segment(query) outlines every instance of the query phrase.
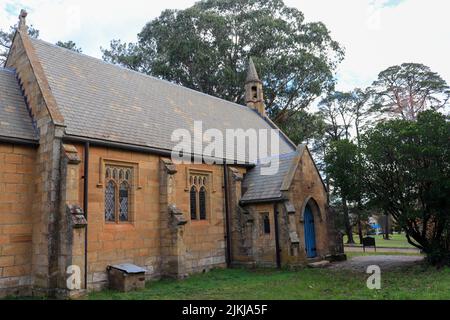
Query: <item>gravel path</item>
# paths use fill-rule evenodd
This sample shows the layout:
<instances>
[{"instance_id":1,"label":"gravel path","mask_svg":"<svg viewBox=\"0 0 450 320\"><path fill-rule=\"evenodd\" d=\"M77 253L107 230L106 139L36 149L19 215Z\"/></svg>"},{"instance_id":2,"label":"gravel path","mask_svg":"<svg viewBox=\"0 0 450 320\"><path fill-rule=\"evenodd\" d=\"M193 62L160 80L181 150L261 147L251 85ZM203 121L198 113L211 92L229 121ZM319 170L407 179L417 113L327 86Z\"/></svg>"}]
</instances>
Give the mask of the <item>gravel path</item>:
<instances>
[{"instance_id":1,"label":"gravel path","mask_svg":"<svg viewBox=\"0 0 450 320\"><path fill-rule=\"evenodd\" d=\"M329 269L344 270L349 270L362 272L366 272L368 266L375 265L379 266L382 271L395 269L399 267L408 266L420 263L424 258L423 256L416 256L394 255L375 255L371 256L358 256L346 261L334 263L330 265Z\"/></svg>"},{"instance_id":2,"label":"gravel path","mask_svg":"<svg viewBox=\"0 0 450 320\"><path fill-rule=\"evenodd\" d=\"M377 247L376 253L377 252L390 252L407 253L420 254L420 250L416 248L393 248L381 247ZM345 251L348 252L363 252L363 248L362 247L350 246L345 246ZM372 248L366 248L366 252L368 253L375 252L374 248L370 247Z\"/></svg>"}]
</instances>

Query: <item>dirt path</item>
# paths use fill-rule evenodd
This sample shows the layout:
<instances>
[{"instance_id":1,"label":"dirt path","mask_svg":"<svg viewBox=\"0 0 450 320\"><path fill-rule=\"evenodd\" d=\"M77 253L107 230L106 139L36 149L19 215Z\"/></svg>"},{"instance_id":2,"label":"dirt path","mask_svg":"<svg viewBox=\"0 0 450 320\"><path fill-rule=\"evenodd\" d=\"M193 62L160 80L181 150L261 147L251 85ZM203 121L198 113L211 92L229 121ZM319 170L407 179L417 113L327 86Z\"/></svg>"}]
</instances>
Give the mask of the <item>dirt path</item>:
<instances>
[{"instance_id":1,"label":"dirt path","mask_svg":"<svg viewBox=\"0 0 450 320\"><path fill-rule=\"evenodd\" d=\"M377 252L392 252L405 253L420 254L420 250L416 248L393 248L381 247L377 247L376 253ZM345 246L345 252L363 252L363 248L362 247L350 246ZM366 248L366 252L368 253L375 252L374 248Z\"/></svg>"},{"instance_id":2,"label":"dirt path","mask_svg":"<svg viewBox=\"0 0 450 320\"><path fill-rule=\"evenodd\" d=\"M329 266L330 269L343 270L349 270L361 272L366 272L368 266L375 265L379 266L382 271L394 269L400 267L408 266L420 263L424 258L423 256L416 256L394 255L375 255L371 256L358 256L346 261L334 263Z\"/></svg>"}]
</instances>

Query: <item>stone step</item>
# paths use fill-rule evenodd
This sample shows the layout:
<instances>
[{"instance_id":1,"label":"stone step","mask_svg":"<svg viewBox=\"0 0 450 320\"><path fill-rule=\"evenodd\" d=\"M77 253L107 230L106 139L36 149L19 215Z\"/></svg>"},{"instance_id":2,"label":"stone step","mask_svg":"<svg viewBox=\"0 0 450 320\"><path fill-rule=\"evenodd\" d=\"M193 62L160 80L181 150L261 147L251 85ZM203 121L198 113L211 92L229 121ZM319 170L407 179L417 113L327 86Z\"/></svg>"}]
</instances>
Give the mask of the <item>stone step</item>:
<instances>
[{"instance_id":1,"label":"stone step","mask_svg":"<svg viewBox=\"0 0 450 320\"><path fill-rule=\"evenodd\" d=\"M329 265L330 263L331 262L327 260L323 260L321 261L310 263L309 262L308 267L313 268L323 268Z\"/></svg>"}]
</instances>

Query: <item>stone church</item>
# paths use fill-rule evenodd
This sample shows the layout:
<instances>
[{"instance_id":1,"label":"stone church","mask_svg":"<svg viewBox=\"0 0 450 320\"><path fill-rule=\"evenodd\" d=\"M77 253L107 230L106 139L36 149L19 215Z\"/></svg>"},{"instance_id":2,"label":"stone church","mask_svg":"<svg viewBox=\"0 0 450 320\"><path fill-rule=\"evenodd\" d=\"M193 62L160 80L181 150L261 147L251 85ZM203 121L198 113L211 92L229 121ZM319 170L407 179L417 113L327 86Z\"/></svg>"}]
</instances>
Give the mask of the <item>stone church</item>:
<instances>
[{"instance_id":1,"label":"stone church","mask_svg":"<svg viewBox=\"0 0 450 320\"><path fill-rule=\"evenodd\" d=\"M27 35L26 12L22 10L18 27L4 67L0 69L0 295L42 295L66 297L90 290L100 290L108 286L107 267L114 264L131 263L146 269L146 279L155 279L166 276L181 278L191 274L212 269L238 266L257 267L274 267L304 265L310 262L340 256L343 247L335 230L333 212L328 206L327 190L307 146L295 146L283 133L279 131L279 167L276 175L263 175L261 161L240 162L228 157L224 163L174 163L170 155L174 145L171 135L174 130L184 128L193 132L193 121L201 121L206 129L277 129L265 114L263 99L263 85L251 60L245 85L247 106L243 106L213 97L32 38ZM66 281L74 265L79 271L79 286L68 287Z\"/></svg>"}]
</instances>

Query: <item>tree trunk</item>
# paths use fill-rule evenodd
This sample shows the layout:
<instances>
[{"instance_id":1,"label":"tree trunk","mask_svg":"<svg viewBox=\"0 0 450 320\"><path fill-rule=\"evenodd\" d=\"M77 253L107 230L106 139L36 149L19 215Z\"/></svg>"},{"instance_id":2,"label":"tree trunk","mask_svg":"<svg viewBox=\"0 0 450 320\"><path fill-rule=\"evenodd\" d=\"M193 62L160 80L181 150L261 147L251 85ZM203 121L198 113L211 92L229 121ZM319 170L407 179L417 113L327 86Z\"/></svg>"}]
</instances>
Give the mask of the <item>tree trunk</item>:
<instances>
[{"instance_id":1,"label":"tree trunk","mask_svg":"<svg viewBox=\"0 0 450 320\"><path fill-rule=\"evenodd\" d=\"M347 237L347 244L353 244L355 243L353 238L352 227L350 221L349 213L347 203L347 201L345 197L342 198L343 203L344 219L345 226Z\"/></svg>"},{"instance_id":2,"label":"tree trunk","mask_svg":"<svg viewBox=\"0 0 450 320\"><path fill-rule=\"evenodd\" d=\"M384 239L386 240L390 240L389 233L389 214L387 211L385 214L385 222Z\"/></svg>"},{"instance_id":3,"label":"tree trunk","mask_svg":"<svg viewBox=\"0 0 450 320\"><path fill-rule=\"evenodd\" d=\"M363 237L362 226L360 217L358 214L358 232L360 244L364 243L363 242Z\"/></svg>"}]
</instances>

